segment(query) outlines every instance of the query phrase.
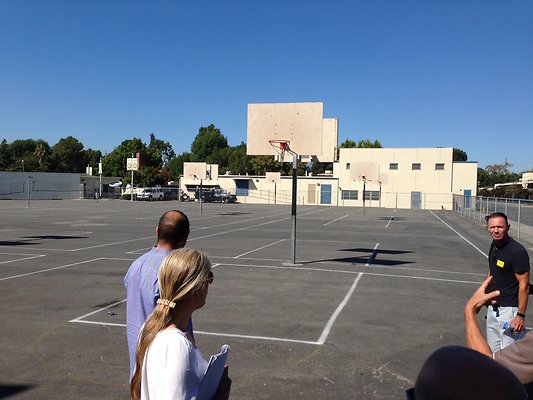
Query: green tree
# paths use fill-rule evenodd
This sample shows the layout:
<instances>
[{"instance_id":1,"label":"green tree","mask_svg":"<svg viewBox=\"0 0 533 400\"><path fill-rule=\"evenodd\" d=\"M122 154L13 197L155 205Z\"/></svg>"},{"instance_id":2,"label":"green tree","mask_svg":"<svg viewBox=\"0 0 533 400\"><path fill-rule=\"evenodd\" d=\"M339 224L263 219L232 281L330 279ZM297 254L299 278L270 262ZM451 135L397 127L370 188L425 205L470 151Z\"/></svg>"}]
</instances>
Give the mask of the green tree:
<instances>
[{"instance_id":1,"label":"green tree","mask_svg":"<svg viewBox=\"0 0 533 400\"><path fill-rule=\"evenodd\" d=\"M5 138L4 138L0 144L0 170L7 171L11 166L13 162L12 156L10 150L10 146Z\"/></svg>"},{"instance_id":2,"label":"green tree","mask_svg":"<svg viewBox=\"0 0 533 400\"><path fill-rule=\"evenodd\" d=\"M146 146L140 138L126 139L110 153L104 156L102 160L103 164L103 172L105 176L111 176L124 177L124 181L126 182L130 181L131 172L126 172L126 166L127 158L135 157L137 152L146 153Z\"/></svg>"},{"instance_id":3,"label":"green tree","mask_svg":"<svg viewBox=\"0 0 533 400\"><path fill-rule=\"evenodd\" d=\"M364 139L366 140L360 140L357 145L358 148L382 148L382 147L381 143L377 140L372 141L368 140Z\"/></svg>"},{"instance_id":4,"label":"green tree","mask_svg":"<svg viewBox=\"0 0 533 400\"><path fill-rule=\"evenodd\" d=\"M173 180L176 181L183 173L183 166L184 162L192 162L193 158L191 153L185 152L171 159L168 164L168 168L169 180Z\"/></svg>"},{"instance_id":5,"label":"green tree","mask_svg":"<svg viewBox=\"0 0 533 400\"><path fill-rule=\"evenodd\" d=\"M95 150L89 148L89 149L85 150L83 154L84 160L83 164L86 166L88 165L92 167L93 167L93 172L95 171L94 169L98 170L98 165L102 157L102 154L100 150Z\"/></svg>"},{"instance_id":6,"label":"green tree","mask_svg":"<svg viewBox=\"0 0 533 400\"><path fill-rule=\"evenodd\" d=\"M252 168L250 172L253 175L265 175L266 172L282 172L282 165L280 162L276 161L274 157L265 155L258 156L251 156L251 166Z\"/></svg>"},{"instance_id":7,"label":"green tree","mask_svg":"<svg viewBox=\"0 0 533 400\"><path fill-rule=\"evenodd\" d=\"M85 172L85 168L86 166L84 156L83 145L79 140L69 135L68 137L60 139L57 144L52 147L51 158L54 172L61 172L80 173Z\"/></svg>"},{"instance_id":8,"label":"green tree","mask_svg":"<svg viewBox=\"0 0 533 400\"><path fill-rule=\"evenodd\" d=\"M38 163L37 158L35 155L35 150L38 144L35 140L31 139L25 139L23 140L16 140L12 142L9 146L9 151L11 155L12 164L7 170L14 171L21 171L23 170L27 172L32 171L38 171Z\"/></svg>"},{"instance_id":9,"label":"green tree","mask_svg":"<svg viewBox=\"0 0 533 400\"><path fill-rule=\"evenodd\" d=\"M344 140L339 146L339 148L355 148L357 147L357 143L355 141L348 139Z\"/></svg>"},{"instance_id":10,"label":"green tree","mask_svg":"<svg viewBox=\"0 0 533 400\"><path fill-rule=\"evenodd\" d=\"M191 152L193 155L195 161L210 163L218 163L217 155L220 149L228 146L226 137L222 135L221 131L212 124L207 127L201 127L191 146Z\"/></svg>"},{"instance_id":11,"label":"green tree","mask_svg":"<svg viewBox=\"0 0 533 400\"><path fill-rule=\"evenodd\" d=\"M456 161L463 162L468 160L468 156L466 152L462 150L457 148L453 148L453 161Z\"/></svg>"},{"instance_id":12,"label":"green tree","mask_svg":"<svg viewBox=\"0 0 533 400\"><path fill-rule=\"evenodd\" d=\"M156 138L154 133L150 133L150 141L147 148L148 155L150 159L150 164L154 166L159 166L163 167L167 165L172 158L175 157L175 153L173 149L171 144L162 140Z\"/></svg>"},{"instance_id":13,"label":"green tree","mask_svg":"<svg viewBox=\"0 0 533 400\"><path fill-rule=\"evenodd\" d=\"M252 171L252 156L248 156L246 153L246 145L243 141L241 144L237 146L233 147L229 153L228 162L228 168L220 173L225 173L227 169L233 174L245 174Z\"/></svg>"}]
</instances>

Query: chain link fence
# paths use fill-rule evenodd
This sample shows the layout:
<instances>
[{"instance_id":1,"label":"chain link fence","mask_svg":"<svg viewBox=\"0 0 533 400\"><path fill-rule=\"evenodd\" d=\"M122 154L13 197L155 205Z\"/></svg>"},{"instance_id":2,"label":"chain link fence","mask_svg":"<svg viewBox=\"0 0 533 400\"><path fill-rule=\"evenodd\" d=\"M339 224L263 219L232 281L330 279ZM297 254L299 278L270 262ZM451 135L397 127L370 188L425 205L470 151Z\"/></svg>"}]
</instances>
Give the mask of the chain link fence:
<instances>
[{"instance_id":1,"label":"chain link fence","mask_svg":"<svg viewBox=\"0 0 533 400\"><path fill-rule=\"evenodd\" d=\"M473 219L484 224L487 216L494 212L502 212L506 214L512 229L518 238L525 237L533 241L533 200L491 197L454 195L453 207L456 212Z\"/></svg>"}]
</instances>

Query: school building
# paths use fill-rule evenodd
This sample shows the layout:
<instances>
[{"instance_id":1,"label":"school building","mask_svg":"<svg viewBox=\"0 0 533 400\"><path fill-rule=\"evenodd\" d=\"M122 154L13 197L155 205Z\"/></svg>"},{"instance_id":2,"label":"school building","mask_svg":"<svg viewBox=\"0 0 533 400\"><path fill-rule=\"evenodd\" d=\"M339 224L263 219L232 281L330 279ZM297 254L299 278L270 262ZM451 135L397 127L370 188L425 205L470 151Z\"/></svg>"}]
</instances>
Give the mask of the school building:
<instances>
[{"instance_id":1,"label":"school building","mask_svg":"<svg viewBox=\"0 0 533 400\"><path fill-rule=\"evenodd\" d=\"M453 148L340 148L338 161L334 163L332 173L316 176L299 176L297 184L297 203L301 205L318 205L423 209L453 209L453 195L463 195L467 199L471 196L476 196L478 162L453 162ZM292 197L292 176L281 176L278 183L263 176L233 175L218 175L217 166L208 166L212 171L202 183L203 187L219 187L238 195L238 202L245 203L290 204ZM194 192L200 184L199 179L185 176L180 179L180 187L194 197Z\"/></svg>"}]
</instances>

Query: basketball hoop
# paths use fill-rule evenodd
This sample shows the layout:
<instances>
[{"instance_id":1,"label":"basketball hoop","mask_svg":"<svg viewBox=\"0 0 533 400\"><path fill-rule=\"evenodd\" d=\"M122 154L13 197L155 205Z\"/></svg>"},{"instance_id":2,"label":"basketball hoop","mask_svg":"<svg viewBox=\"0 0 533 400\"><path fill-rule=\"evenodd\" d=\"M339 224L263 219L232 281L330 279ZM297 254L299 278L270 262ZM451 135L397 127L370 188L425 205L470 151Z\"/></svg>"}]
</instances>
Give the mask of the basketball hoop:
<instances>
[{"instance_id":1,"label":"basketball hoop","mask_svg":"<svg viewBox=\"0 0 533 400\"><path fill-rule=\"evenodd\" d=\"M290 141L286 140L269 140L270 145L272 146L278 155L279 159L279 160L282 164L284 160L284 156L286 152L293 153L290 149Z\"/></svg>"}]
</instances>

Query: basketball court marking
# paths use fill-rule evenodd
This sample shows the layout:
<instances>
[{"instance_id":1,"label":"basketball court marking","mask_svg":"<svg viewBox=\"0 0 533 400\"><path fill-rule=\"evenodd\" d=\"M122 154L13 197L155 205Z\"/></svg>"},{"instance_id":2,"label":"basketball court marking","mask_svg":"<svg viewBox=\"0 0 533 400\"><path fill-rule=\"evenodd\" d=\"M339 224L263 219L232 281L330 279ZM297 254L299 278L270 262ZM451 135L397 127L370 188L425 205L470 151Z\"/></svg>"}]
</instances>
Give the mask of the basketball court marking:
<instances>
[{"instance_id":1,"label":"basketball court marking","mask_svg":"<svg viewBox=\"0 0 533 400\"><path fill-rule=\"evenodd\" d=\"M286 240L287 239L282 239L266 245L241 254L234 257L232 258L236 259L246 255L250 254L254 252L271 246L282 242Z\"/></svg>"},{"instance_id":2,"label":"basketball court marking","mask_svg":"<svg viewBox=\"0 0 533 400\"><path fill-rule=\"evenodd\" d=\"M453 228L448 224L444 221L431 210L429 210L431 214L437 218L439 220L446 226L474 248L486 258L489 256L485 253L470 241Z\"/></svg>"},{"instance_id":3,"label":"basketball court marking","mask_svg":"<svg viewBox=\"0 0 533 400\"><path fill-rule=\"evenodd\" d=\"M345 215L328 222L323 224L323 226L326 226L333 223L341 220L349 216L349 214L347 214Z\"/></svg>"},{"instance_id":4,"label":"basketball court marking","mask_svg":"<svg viewBox=\"0 0 533 400\"><path fill-rule=\"evenodd\" d=\"M0 281L8 280L23 277L29 276L33 275L47 272L57 270L88 263L98 261L103 259L101 258L94 258L96 259L92 259L78 262L50 268L45 269L31 272L27 273L10 276L2 278L0 278Z\"/></svg>"},{"instance_id":5,"label":"basketball court marking","mask_svg":"<svg viewBox=\"0 0 533 400\"><path fill-rule=\"evenodd\" d=\"M0 253L0 255L6 255L23 256L27 256L29 257L17 258L17 259L0 262L0 264L6 264L20 261L33 259L47 256L43 254L34 255L36 254L31 254L11 253Z\"/></svg>"},{"instance_id":6,"label":"basketball court marking","mask_svg":"<svg viewBox=\"0 0 533 400\"><path fill-rule=\"evenodd\" d=\"M352 296L361 278L365 275L380 277L411 279L442 282L479 285L479 281L473 281L425 277L417 276L403 276L399 275L365 272L345 271L329 269L279 266L258 266L241 264L218 263L213 265L213 268L220 266L228 266L252 268L260 268L309 271L340 273L353 275L357 275L354 281L344 297L335 310L331 315L325 325L318 340L314 341L286 338L265 336L247 335L218 332L194 331L198 334L225 337L234 337L244 339L272 341L287 342L313 345L319 346L325 343L336 320ZM113 323L101 321L89 321L84 319L118 305L124 303L126 299L119 301L73 319L68 322L96 325L122 327L123 329L126 325L122 323Z\"/></svg>"}]
</instances>

